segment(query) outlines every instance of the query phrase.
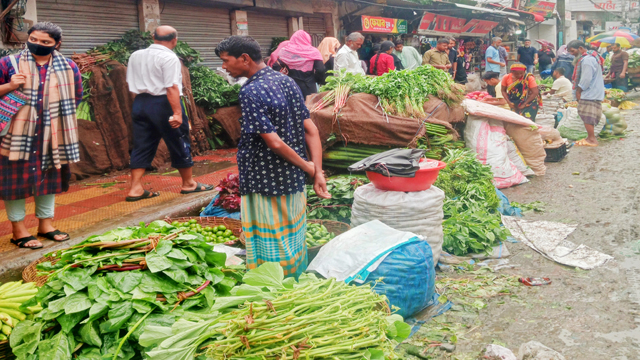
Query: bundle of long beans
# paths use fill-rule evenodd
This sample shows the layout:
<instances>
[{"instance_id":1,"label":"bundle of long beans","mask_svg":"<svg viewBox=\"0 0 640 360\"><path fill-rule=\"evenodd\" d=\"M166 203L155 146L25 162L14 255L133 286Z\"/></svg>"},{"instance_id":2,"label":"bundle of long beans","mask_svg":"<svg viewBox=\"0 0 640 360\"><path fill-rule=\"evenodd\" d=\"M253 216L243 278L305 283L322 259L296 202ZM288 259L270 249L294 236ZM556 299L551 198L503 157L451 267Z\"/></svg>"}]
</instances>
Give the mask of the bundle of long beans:
<instances>
[{"instance_id":1,"label":"bundle of long beans","mask_svg":"<svg viewBox=\"0 0 640 360\"><path fill-rule=\"evenodd\" d=\"M293 289L285 291L275 299L249 303L219 319L217 326L211 329L211 343L207 345L206 357L212 359L242 359L249 358L272 359L364 359L372 351L382 352L387 358L394 358L393 352L394 344L387 336L389 310L384 297L374 293L368 286L358 287L352 286L331 279L324 281L310 282Z\"/></svg>"},{"instance_id":2,"label":"bundle of long beans","mask_svg":"<svg viewBox=\"0 0 640 360\"><path fill-rule=\"evenodd\" d=\"M446 127L442 125L429 123L425 123L425 128L426 132L424 137L418 139L417 146L418 148L428 150L425 154L426 157L432 159L441 160L448 149L461 149L465 147L465 141L454 141L454 137Z\"/></svg>"}]
</instances>

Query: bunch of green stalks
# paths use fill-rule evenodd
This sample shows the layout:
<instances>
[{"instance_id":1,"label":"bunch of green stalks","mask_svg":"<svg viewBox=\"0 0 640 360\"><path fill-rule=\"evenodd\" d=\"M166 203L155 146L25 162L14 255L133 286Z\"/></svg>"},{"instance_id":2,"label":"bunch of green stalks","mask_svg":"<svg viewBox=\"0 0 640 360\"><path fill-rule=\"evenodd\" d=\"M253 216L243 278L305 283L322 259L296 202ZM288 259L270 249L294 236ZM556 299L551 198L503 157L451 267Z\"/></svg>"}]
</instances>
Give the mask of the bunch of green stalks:
<instances>
[{"instance_id":1,"label":"bunch of green stalks","mask_svg":"<svg viewBox=\"0 0 640 360\"><path fill-rule=\"evenodd\" d=\"M356 287L331 280L307 283L291 290L286 290L274 300L248 303L243 307L220 318L217 326L211 329L211 343L205 347L207 359L238 359L243 358L278 359L364 359L370 350L381 351L390 358L394 358L393 351L394 343L386 337L387 321L390 312L384 297L373 292L368 286Z\"/></svg>"}]
</instances>

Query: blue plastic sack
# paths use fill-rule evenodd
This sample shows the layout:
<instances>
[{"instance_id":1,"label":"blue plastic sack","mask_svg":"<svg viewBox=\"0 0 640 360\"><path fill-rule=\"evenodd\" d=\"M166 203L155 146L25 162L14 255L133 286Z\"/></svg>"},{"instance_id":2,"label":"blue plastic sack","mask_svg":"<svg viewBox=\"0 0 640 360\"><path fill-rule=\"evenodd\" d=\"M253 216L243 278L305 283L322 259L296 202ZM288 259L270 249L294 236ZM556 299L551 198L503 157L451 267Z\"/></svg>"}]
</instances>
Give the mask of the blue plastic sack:
<instances>
[{"instance_id":1,"label":"blue plastic sack","mask_svg":"<svg viewBox=\"0 0 640 360\"><path fill-rule=\"evenodd\" d=\"M511 207L510 202L504 193L499 190L496 187L496 191L498 196L500 200L500 204L498 208L499 212L503 215L510 216L522 217L522 213L521 209L516 207Z\"/></svg>"},{"instance_id":2,"label":"blue plastic sack","mask_svg":"<svg viewBox=\"0 0 640 360\"><path fill-rule=\"evenodd\" d=\"M545 70L541 72L540 71L540 75L542 79L545 79L551 76L552 74L552 70L550 69L546 70Z\"/></svg>"},{"instance_id":3,"label":"blue plastic sack","mask_svg":"<svg viewBox=\"0 0 640 360\"><path fill-rule=\"evenodd\" d=\"M370 284L375 292L387 297L391 305L401 309L396 313L406 318L432 305L437 303L438 295L435 290L435 270L433 260L432 250L426 241L415 241L402 246L392 251L367 278L366 283ZM382 278L380 282L375 282Z\"/></svg>"},{"instance_id":4,"label":"blue plastic sack","mask_svg":"<svg viewBox=\"0 0 640 360\"><path fill-rule=\"evenodd\" d=\"M241 211L235 212L229 212L223 208L219 206L214 206L214 202L215 203L219 197L219 195L217 195L204 210L200 214L201 217L216 217L229 218L237 220L241 220Z\"/></svg>"}]
</instances>

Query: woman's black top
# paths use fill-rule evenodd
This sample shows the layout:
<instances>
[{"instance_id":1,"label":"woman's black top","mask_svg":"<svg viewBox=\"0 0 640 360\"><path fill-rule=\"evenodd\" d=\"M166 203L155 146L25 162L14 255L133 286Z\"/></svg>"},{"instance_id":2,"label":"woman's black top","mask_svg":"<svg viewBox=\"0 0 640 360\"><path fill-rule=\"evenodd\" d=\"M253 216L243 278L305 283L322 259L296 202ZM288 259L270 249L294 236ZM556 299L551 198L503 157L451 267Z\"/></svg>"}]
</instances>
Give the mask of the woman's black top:
<instances>
[{"instance_id":1,"label":"woman's black top","mask_svg":"<svg viewBox=\"0 0 640 360\"><path fill-rule=\"evenodd\" d=\"M325 65L322 60L315 60L313 70L305 72L300 70L288 69L288 76L292 78L300 88L305 99L308 95L313 94L318 92L316 83L321 84L325 84L326 72ZM278 61L273 65L273 69L280 72L282 65Z\"/></svg>"},{"instance_id":2,"label":"woman's black top","mask_svg":"<svg viewBox=\"0 0 640 360\"><path fill-rule=\"evenodd\" d=\"M392 53L391 55L394 59L394 64L396 72L397 71L404 70L404 68L400 59L397 55Z\"/></svg>"}]
</instances>

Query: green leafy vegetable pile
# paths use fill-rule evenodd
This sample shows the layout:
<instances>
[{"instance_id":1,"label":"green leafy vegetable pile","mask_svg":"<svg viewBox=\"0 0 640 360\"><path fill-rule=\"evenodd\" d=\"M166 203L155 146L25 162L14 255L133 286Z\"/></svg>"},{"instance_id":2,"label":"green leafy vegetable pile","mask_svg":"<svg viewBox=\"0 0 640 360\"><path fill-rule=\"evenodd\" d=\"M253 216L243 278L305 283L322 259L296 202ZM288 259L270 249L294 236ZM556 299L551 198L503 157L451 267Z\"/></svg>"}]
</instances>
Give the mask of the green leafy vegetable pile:
<instances>
[{"instance_id":1,"label":"green leafy vegetable pile","mask_svg":"<svg viewBox=\"0 0 640 360\"><path fill-rule=\"evenodd\" d=\"M554 79L552 77L548 77L545 79L537 79L536 81L539 86L543 86L549 89L553 86Z\"/></svg>"},{"instance_id":2,"label":"green leafy vegetable pile","mask_svg":"<svg viewBox=\"0 0 640 360\"><path fill-rule=\"evenodd\" d=\"M193 95L196 104L202 107L209 112L215 112L215 109L222 107L229 106L238 102L238 98L240 87L239 85L231 86L225 79L209 68L205 66L194 66L189 69Z\"/></svg>"},{"instance_id":3,"label":"green leafy vegetable pile","mask_svg":"<svg viewBox=\"0 0 640 360\"><path fill-rule=\"evenodd\" d=\"M141 345L151 349L147 352L148 360L190 359L196 354L204 354L203 358L210 359L345 359L396 359L394 347L409 336L411 328L397 315L391 315L385 297L375 293L367 286L355 287L333 279L321 280L310 274L303 274L297 283L292 278L284 279L283 270L277 263L266 263L247 273L243 279L244 284L234 289L234 296L216 302L213 309L222 312L219 318L199 322L179 320L171 326L148 326L140 338Z\"/></svg>"},{"instance_id":4,"label":"green leafy vegetable pile","mask_svg":"<svg viewBox=\"0 0 640 360\"><path fill-rule=\"evenodd\" d=\"M180 317L206 318L211 307L218 296L227 296L242 275L231 269L225 269L226 254L214 252L201 234L183 227L179 229L163 221L156 221L147 226L143 226L117 229L98 236L93 236L77 246L50 254L59 261L41 263L37 268L49 274L49 280L25 306L32 306L41 303L43 310L31 321L19 322L10 339L13 352L19 360L124 359L141 358L142 349L137 341L145 325L170 326Z\"/></svg>"},{"instance_id":5,"label":"green leafy vegetable pile","mask_svg":"<svg viewBox=\"0 0 640 360\"><path fill-rule=\"evenodd\" d=\"M372 94L380 98L381 105L386 113L407 117L423 118L426 116L423 105L430 95L436 96L450 106L461 102L464 98L465 92L463 87L454 83L450 76L445 72L429 65L425 65L413 70L392 71L381 76L375 77L369 77L362 75L353 76L351 88L353 93L365 93ZM341 82L328 82L320 91L334 91Z\"/></svg>"},{"instance_id":6,"label":"green leafy vegetable pile","mask_svg":"<svg viewBox=\"0 0 640 360\"><path fill-rule=\"evenodd\" d=\"M311 185L307 185L307 200L308 208L307 217L310 219L317 219L337 221L346 223L350 223L351 215L351 207L353 204L355 190L360 186L369 182L367 178L363 176L355 176L341 175L333 177L327 181L327 186L328 192L332 195L332 199L323 199L318 197Z\"/></svg>"},{"instance_id":7,"label":"green leafy vegetable pile","mask_svg":"<svg viewBox=\"0 0 640 360\"><path fill-rule=\"evenodd\" d=\"M106 55L106 57L101 57L101 61L110 60L115 60L126 66L132 53L138 50L146 48L152 44L153 40L150 32L141 32L138 30L129 30L119 39L93 48L86 53L92 55Z\"/></svg>"},{"instance_id":8,"label":"green leafy vegetable pile","mask_svg":"<svg viewBox=\"0 0 640 360\"><path fill-rule=\"evenodd\" d=\"M444 208L445 219L443 223L444 238L443 249L448 252L458 256L473 253L490 252L491 248L507 238L510 234L508 230L501 226L501 216L497 209L500 203L493 182L493 174L490 167L482 164L476 158L473 152L466 150L449 150L443 161L447 163L447 167L440 172L435 185L444 191L446 196Z\"/></svg>"}]
</instances>

